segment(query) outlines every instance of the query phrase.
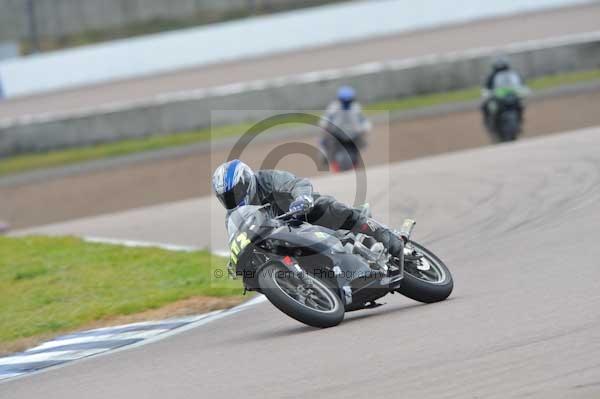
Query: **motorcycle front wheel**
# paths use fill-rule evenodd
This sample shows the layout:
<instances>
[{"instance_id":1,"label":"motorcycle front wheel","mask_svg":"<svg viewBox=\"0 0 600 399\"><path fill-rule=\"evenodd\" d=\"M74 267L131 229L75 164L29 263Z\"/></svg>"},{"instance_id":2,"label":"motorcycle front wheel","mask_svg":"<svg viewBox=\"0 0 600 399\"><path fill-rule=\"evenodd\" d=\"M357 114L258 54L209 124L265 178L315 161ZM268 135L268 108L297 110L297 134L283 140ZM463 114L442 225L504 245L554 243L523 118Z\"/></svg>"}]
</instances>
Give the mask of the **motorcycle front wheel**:
<instances>
[{"instance_id":1,"label":"motorcycle front wheel","mask_svg":"<svg viewBox=\"0 0 600 399\"><path fill-rule=\"evenodd\" d=\"M344 318L345 309L338 295L332 289L319 279L306 273L301 278L280 263L273 263L263 267L258 276L258 281L262 292L273 305L290 317L307 325L319 328L326 328L338 325Z\"/></svg>"},{"instance_id":2,"label":"motorcycle front wheel","mask_svg":"<svg viewBox=\"0 0 600 399\"><path fill-rule=\"evenodd\" d=\"M506 142L517 140L517 136L520 130L520 124L519 115L517 111L513 110L508 110L510 111L505 111L501 114L498 129L501 141Z\"/></svg>"}]
</instances>

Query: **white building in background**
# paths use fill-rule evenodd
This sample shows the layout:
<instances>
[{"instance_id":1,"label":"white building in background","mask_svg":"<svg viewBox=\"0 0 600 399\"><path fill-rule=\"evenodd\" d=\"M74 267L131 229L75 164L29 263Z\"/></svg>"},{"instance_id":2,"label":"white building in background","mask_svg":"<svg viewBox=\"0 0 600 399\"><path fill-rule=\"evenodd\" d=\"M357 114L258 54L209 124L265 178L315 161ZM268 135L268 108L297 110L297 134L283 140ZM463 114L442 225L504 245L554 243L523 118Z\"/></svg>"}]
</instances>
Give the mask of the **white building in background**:
<instances>
[{"instance_id":1,"label":"white building in background","mask_svg":"<svg viewBox=\"0 0 600 399\"><path fill-rule=\"evenodd\" d=\"M417 2L408 2L404 0L374 0L352 2L216 24L207 26L122 40L79 48L29 56L14 60L0 61L0 74L3 78L4 90L7 97L19 96L168 72L198 66L351 41L455 23L462 23L482 18L505 15L579 3L588 3L592 0L498 0L491 2L476 0L421 0Z\"/></svg>"}]
</instances>

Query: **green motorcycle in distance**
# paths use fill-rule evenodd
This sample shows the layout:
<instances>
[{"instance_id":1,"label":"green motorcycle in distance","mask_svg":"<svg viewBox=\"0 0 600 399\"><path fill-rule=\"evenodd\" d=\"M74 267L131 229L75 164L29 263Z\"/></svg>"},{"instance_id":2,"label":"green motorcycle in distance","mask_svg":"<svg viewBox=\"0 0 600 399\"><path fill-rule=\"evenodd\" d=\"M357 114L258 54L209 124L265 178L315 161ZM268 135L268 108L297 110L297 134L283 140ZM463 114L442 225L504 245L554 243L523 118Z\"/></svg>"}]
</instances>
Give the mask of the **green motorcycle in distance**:
<instances>
[{"instance_id":1,"label":"green motorcycle in distance","mask_svg":"<svg viewBox=\"0 0 600 399\"><path fill-rule=\"evenodd\" d=\"M523 99L531 92L528 88L522 84L519 76L511 71L505 73L501 73L496 77L494 87L496 88L492 91L484 90L483 95L485 99L484 107L484 122L488 131L496 142L506 142L516 140L522 132L523 118L524 110Z\"/></svg>"}]
</instances>

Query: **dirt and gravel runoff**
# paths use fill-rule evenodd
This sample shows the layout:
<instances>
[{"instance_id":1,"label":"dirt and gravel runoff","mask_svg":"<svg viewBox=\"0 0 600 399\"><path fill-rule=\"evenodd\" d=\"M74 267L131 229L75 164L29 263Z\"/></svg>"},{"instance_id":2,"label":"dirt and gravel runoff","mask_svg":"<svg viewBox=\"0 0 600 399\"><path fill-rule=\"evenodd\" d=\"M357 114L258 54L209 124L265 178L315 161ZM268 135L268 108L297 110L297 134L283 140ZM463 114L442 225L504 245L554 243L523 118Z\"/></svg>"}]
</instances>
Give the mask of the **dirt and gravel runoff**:
<instances>
[{"instance_id":1,"label":"dirt and gravel runoff","mask_svg":"<svg viewBox=\"0 0 600 399\"><path fill-rule=\"evenodd\" d=\"M179 158L135 164L107 170L17 186L0 187L0 219L10 223L13 229L34 226L202 196L210 192L210 176L214 165L227 157L230 149L224 148L211 154L205 151ZM367 167L387 162L399 161L491 144L483 128L478 110L473 110L439 115L434 117L403 120L391 123L389 128L385 125L376 126L364 156ZM600 90L596 92L544 99L530 104L527 112L524 138L592 126L600 124L600 114L597 109L600 102ZM319 174L314 162L303 156L290 156L282 160L280 167L304 176L315 176ZM256 168L260 165L266 154L283 142L276 141L251 147L244 154L244 160ZM315 144L317 138L302 136L297 141Z\"/></svg>"},{"instance_id":2,"label":"dirt and gravel runoff","mask_svg":"<svg viewBox=\"0 0 600 399\"><path fill-rule=\"evenodd\" d=\"M0 102L0 120L18 116L88 109L115 102L145 99L158 94L182 90L217 86L230 83L269 78L332 68L341 68L368 62L407 58L487 46L495 47L511 43L599 30L600 3L594 3L521 15L481 20L475 22L383 37L333 46L324 47L248 60L208 66L161 75L27 97Z\"/></svg>"}]
</instances>

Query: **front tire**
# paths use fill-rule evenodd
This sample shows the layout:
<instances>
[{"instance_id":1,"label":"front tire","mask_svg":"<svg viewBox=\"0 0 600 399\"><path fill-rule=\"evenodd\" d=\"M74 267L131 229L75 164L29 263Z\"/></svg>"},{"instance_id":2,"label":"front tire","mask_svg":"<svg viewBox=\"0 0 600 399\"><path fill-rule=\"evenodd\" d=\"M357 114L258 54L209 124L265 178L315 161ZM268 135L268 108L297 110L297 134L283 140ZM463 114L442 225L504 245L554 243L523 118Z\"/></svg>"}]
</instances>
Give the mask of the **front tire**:
<instances>
[{"instance_id":1,"label":"front tire","mask_svg":"<svg viewBox=\"0 0 600 399\"><path fill-rule=\"evenodd\" d=\"M500 125L498 130L501 138L501 141L506 142L515 141L520 130L520 122L518 112L514 110L505 111L505 112L501 114L500 119Z\"/></svg>"},{"instance_id":2,"label":"front tire","mask_svg":"<svg viewBox=\"0 0 600 399\"><path fill-rule=\"evenodd\" d=\"M310 280L313 288L316 292L314 296L307 295L308 299L304 298L304 303L302 303L302 295L298 294L302 282L288 269L279 263L273 263L264 267L259 273L258 280L261 290L271 303L284 313L296 320L313 327L322 328L328 328L340 324L344 318L345 309L338 295L322 281L315 277L305 273L305 278Z\"/></svg>"},{"instance_id":3,"label":"front tire","mask_svg":"<svg viewBox=\"0 0 600 399\"><path fill-rule=\"evenodd\" d=\"M453 279L450 271L441 259L420 244L411 241L408 245L413 247L418 253L422 254L424 258L429 264L429 271L421 270L415 265L405 263L404 277L398 292L416 301L424 303L433 303L442 301L448 298L453 290Z\"/></svg>"}]
</instances>

